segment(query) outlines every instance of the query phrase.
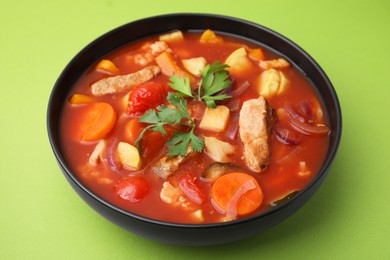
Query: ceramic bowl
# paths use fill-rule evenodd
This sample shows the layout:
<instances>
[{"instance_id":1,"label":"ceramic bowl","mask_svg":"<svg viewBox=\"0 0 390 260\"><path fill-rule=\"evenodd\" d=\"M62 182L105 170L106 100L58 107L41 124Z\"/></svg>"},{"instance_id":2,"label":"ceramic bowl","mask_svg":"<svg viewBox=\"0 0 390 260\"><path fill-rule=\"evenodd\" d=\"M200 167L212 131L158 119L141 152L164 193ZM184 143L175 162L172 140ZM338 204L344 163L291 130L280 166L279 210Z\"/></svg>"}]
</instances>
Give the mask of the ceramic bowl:
<instances>
[{"instance_id":1,"label":"ceramic bowl","mask_svg":"<svg viewBox=\"0 0 390 260\"><path fill-rule=\"evenodd\" d=\"M218 15L198 14L169 14L139 20L126 24L107 33L93 41L76 55L65 68L54 85L48 106L47 117L48 134L53 151L60 168L69 183L82 199L96 211L108 220L132 232L148 238L168 243L183 245L213 245L236 241L257 234L286 219L299 209L309 200L322 184L328 172L336 153L340 142L342 126L340 105L333 86L324 72L316 62L301 48L285 37L269 29L257 24L240 19ZM80 182L68 166L61 149L59 133L59 122L62 106L70 88L83 72L100 58L119 47L147 36L165 33L176 29L183 30L199 30L211 29L218 33L228 34L261 44L286 57L311 80L318 93L325 103L331 130L329 147L321 168L312 182L297 195L285 203L268 211L247 218L225 223L203 224L182 224L165 222L151 219L125 211L99 197Z\"/></svg>"}]
</instances>

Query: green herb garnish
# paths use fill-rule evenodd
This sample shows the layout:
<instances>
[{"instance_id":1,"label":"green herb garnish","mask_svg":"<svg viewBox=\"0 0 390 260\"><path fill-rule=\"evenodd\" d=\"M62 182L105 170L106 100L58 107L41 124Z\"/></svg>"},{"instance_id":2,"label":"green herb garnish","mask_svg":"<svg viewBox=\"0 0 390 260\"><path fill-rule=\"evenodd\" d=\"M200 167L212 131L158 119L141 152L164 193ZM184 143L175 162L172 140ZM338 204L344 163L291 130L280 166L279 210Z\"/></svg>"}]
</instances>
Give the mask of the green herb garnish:
<instances>
[{"instance_id":1,"label":"green herb garnish","mask_svg":"<svg viewBox=\"0 0 390 260\"><path fill-rule=\"evenodd\" d=\"M211 65L207 65L201 72L202 78L199 84L196 98L192 93L190 84L190 80L187 76L185 78L174 75L170 77L170 81L169 86L173 89L177 91L182 95L186 97L190 97L195 98L200 101L201 100L207 103L207 107L215 108L216 106L215 101L224 99L231 98L228 94L214 95L230 86L231 82L228 78L229 78L228 72L225 69L229 66L219 62L215 62Z\"/></svg>"},{"instance_id":2,"label":"green herb garnish","mask_svg":"<svg viewBox=\"0 0 390 260\"><path fill-rule=\"evenodd\" d=\"M168 135L164 127L169 124L184 125L191 129L187 132L174 132L173 137L168 140L166 144L169 148L168 156L185 156L191 143L191 149L197 152L201 152L204 147L204 140L194 134L195 122L191 119L187 109L187 102L186 97L193 98L200 101L204 101L209 108L216 108L216 100L223 100L231 97L226 94L215 95L219 92L229 87L231 83L228 72L225 69L229 66L216 61L212 65L207 65L204 69L200 71L202 77L197 89L196 94L193 94L190 83L190 77L179 77L175 75L171 75L169 85L172 89L178 91L175 93L169 92L167 98L168 102L176 108L168 107L164 105L159 106L155 109L150 109L143 114L138 121L150 124L142 131L136 141L137 148L140 150L140 141L147 130L159 132L164 136Z\"/></svg>"},{"instance_id":3,"label":"green herb garnish","mask_svg":"<svg viewBox=\"0 0 390 260\"><path fill-rule=\"evenodd\" d=\"M184 97L175 93L169 92L167 98L170 104L171 104L177 108L168 107L164 105L156 107L157 111L150 109L144 113L144 115L140 117L139 122L151 124L143 129L136 141L138 149L140 150L139 143L148 129L156 132L160 132L164 136L168 135L163 125L174 124L184 125L190 128L190 132L174 132L173 137L169 139L166 145L169 146L169 151L168 156L186 156L189 144L191 143L191 149L197 152L201 152L204 147L204 140L194 135L195 123L191 118L187 110L187 102Z\"/></svg>"}]
</instances>

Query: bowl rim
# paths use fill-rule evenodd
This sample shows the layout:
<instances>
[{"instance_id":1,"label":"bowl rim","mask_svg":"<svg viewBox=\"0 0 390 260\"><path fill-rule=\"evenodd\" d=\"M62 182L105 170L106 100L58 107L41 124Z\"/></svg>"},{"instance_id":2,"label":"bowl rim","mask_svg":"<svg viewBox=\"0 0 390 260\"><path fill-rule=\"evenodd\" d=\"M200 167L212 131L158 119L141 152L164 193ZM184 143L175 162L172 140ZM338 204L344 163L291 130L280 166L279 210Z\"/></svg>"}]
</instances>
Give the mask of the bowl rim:
<instances>
[{"instance_id":1,"label":"bowl rim","mask_svg":"<svg viewBox=\"0 0 390 260\"><path fill-rule=\"evenodd\" d=\"M265 217L275 212L287 207L295 201L304 196L315 185L321 180L329 169L337 153L340 144L342 133L342 114L339 100L333 85L326 74L316 61L303 49L293 41L277 32L265 26L240 18L225 15L206 13L168 13L135 20L129 22L112 29L91 41L74 56L67 64L56 81L51 92L47 108L47 114L46 119L48 135L51 147L58 163L67 177L83 191L96 201L105 206L119 213L144 222L170 227L195 229L220 228L227 226L237 225L257 219ZM151 218L127 211L107 201L96 194L88 188L75 176L67 165L65 159L61 154L60 144L56 145L53 141L58 134L52 127L52 120L53 116L52 108L54 105L54 96L59 90L64 77L77 60L85 53L89 51L99 42L106 39L130 26L156 19L164 19L174 17L193 17L198 19L205 18L228 20L240 23L264 31L264 32L280 39L295 48L305 59L309 60L320 75L324 79L335 105L336 123L338 127L336 130L334 144L323 162L314 179L301 191L287 202L260 213L244 218L226 222L194 224L170 222ZM229 32L223 32L234 36L247 38L244 36ZM270 49L274 50L273 47L266 45ZM146 34L145 37L149 36L154 34ZM100 55L101 58L108 53ZM256 40L253 41L262 44ZM113 50L119 47L117 45ZM127 43L125 41L122 45Z\"/></svg>"}]
</instances>

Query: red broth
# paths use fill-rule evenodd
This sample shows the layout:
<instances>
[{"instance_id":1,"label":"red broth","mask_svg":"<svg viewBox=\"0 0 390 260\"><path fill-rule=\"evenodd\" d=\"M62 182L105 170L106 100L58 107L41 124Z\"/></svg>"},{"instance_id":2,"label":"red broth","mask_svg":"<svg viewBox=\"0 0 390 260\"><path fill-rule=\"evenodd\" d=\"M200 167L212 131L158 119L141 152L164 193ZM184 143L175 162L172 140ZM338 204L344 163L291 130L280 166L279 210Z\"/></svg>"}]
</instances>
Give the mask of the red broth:
<instances>
[{"instance_id":1,"label":"red broth","mask_svg":"<svg viewBox=\"0 0 390 260\"><path fill-rule=\"evenodd\" d=\"M81 104L73 104L69 101L64 103L61 121L61 138L63 151L70 168L84 185L105 200L127 211L150 218L164 221L182 223L212 223L232 220L212 202L210 193L214 180L202 179L202 173L213 161L207 152L195 153L181 163L178 169L167 178L162 178L155 174L151 165L167 154L165 142L169 139L149 130L141 141L142 154L140 154L141 164L139 169L125 169L118 158L117 147L119 142L125 142L136 147L134 142L144 127L148 125L137 121L141 115L129 116L127 112L127 100L131 87L119 93L95 96L91 92L91 84L103 78L135 72L149 65L155 65L154 56L147 65L137 63L134 57L145 54L148 45L158 40L157 36L123 46L103 58L114 63L118 70L112 73L104 69L97 70L95 64L82 74L70 91L68 101L75 94L81 94L89 97L88 101ZM276 112L276 119L269 134L270 158L267 169L260 172L252 172L242 159L243 145L238 132L238 121L240 109L245 100L259 98L256 88L259 75L266 70L259 65L259 58L250 56L250 50L261 48L264 60L280 59L279 55L264 47L229 36L218 35L223 42L200 43L201 33L185 32L183 40L167 41L177 65L186 72L180 60L196 57L204 57L209 65L218 60L223 63L232 52L241 47L245 47L251 64L250 68L241 73L231 73L234 78L232 93L243 86L247 86L246 92L226 102L232 109L226 129L220 132L202 130L198 127L205 108L205 103L188 99L188 104L196 123L195 133L201 138L208 136L215 137L235 147L234 154L229 154L229 162L237 166L239 170L234 171L243 172L254 177L262 192L263 197L260 206L248 213L235 215L238 219L263 212L275 206L285 197L303 189L312 181L320 167L328 147L329 137L328 133L316 134L308 133L292 124L291 118L295 116L306 118L305 124L311 127L327 125L327 115L323 113L321 101L310 82L292 63L289 67L277 68L288 80L288 86L279 94L266 98L269 104ZM81 130L86 118L85 114L92 105L100 102L109 103L113 108L116 115L115 125L104 137L94 141L80 141ZM169 183L179 195L171 204L162 200L160 195L165 183ZM90 157L97 145L102 138L106 145L93 165L89 163ZM162 84L169 92L169 76L160 73L148 81ZM135 190L121 190L119 182L135 177ZM127 192L134 192L132 199L126 199ZM186 185L178 185L186 178ZM198 82L200 77L190 75ZM133 124L128 123L133 120Z\"/></svg>"}]
</instances>

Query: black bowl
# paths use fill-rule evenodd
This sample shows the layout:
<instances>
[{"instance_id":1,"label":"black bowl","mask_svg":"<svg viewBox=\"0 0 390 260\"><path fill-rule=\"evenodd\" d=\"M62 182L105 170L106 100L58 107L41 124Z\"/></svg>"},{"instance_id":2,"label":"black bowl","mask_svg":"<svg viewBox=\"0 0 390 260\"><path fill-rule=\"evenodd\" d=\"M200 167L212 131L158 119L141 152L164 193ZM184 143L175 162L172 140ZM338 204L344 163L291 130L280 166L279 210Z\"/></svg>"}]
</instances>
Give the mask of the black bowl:
<instances>
[{"instance_id":1,"label":"black bowl","mask_svg":"<svg viewBox=\"0 0 390 260\"><path fill-rule=\"evenodd\" d=\"M319 65L303 50L291 41L277 33L265 27L246 21L234 18L217 15L197 14L168 14L135 21L124 25L105 34L91 43L78 53L65 68L56 82L50 97L47 114L47 125L50 142L57 161L64 175L73 188L86 203L108 220L132 232L148 238L169 243L184 245L212 245L235 241L256 234L284 220L295 212L310 199L320 186L326 176L337 151L341 136L341 112L337 96L331 83ZM104 55L125 44L147 36L164 33L175 29L184 30L198 30L211 29L219 33L229 34L267 46L294 63L313 83L325 104L330 123L331 132L329 148L322 166L314 180L302 191L287 202L269 211L247 218L225 223L207 224L181 224L165 222L151 219L125 211L100 198L78 180L68 166L61 149L59 133L59 121L61 113L61 109L70 88L85 70Z\"/></svg>"}]
</instances>

